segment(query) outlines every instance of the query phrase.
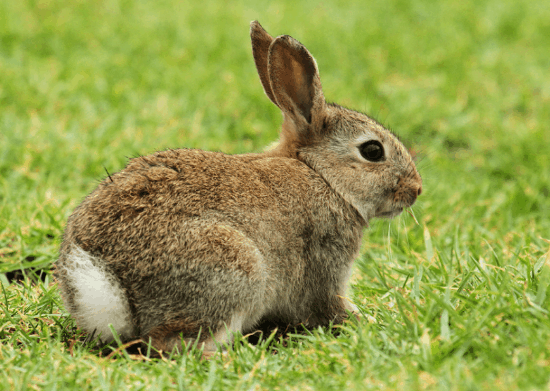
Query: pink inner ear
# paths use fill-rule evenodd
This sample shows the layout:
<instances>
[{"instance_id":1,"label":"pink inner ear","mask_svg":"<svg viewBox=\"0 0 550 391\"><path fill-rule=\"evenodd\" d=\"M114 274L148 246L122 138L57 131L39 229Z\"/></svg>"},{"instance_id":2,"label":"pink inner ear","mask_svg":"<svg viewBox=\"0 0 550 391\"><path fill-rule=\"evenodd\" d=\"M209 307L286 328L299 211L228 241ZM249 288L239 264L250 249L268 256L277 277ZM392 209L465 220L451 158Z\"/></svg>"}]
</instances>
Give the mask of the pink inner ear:
<instances>
[{"instance_id":1,"label":"pink inner ear","mask_svg":"<svg viewBox=\"0 0 550 391\"><path fill-rule=\"evenodd\" d=\"M294 75L294 81L296 88L296 100L298 101L298 105L309 104L305 102L311 102L311 98L306 78L304 76L303 69L299 63L292 57L292 71Z\"/></svg>"},{"instance_id":2,"label":"pink inner ear","mask_svg":"<svg viewBox=\"0 0 550 391\"><path fill-rule=\"evenodd\" d=\"M298 62L293 58L291 60L291 66L293 75L294 73L294 78L296 85L301 86L305 85L305 81L302 74L302 68Z\"/></svg>"},{"instance_id":3,"label":"pink inner ear","mask_svg":"<svg viewBox=\"0 0 550 391\"><path fill-rule=\"evenodd\" d=\"M310 78L305 72L304 66L292 55L283 56L284 66L280 75L284 91L300 111L300 114L304 116L308 122L311 122L311 110L313 94L310 90Z\"/></svg>"}]
</instances>

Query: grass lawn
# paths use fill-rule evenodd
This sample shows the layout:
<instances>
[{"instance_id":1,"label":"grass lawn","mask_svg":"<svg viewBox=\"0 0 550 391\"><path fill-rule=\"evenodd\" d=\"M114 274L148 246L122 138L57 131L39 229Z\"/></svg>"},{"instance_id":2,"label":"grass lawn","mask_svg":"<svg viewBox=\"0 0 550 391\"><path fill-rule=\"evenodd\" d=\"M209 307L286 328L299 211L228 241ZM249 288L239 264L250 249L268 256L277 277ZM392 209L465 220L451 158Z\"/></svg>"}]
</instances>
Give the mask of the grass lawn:
<instances>
[{"instance_id":1,"label":"grass lawn","mask_svg":"<svg viewBox=\"0 0 550 391\"><path fill-rule=\"evenodd\" d=\"M357 1L222 1L32 0L0 1L0 378L0 389L106 389L303 390L501 390L548 389L550 383L550 9L546 0ZM336 330L320 329L252 344L242 340L226 356L200 361L198 351L170 360L151 360L117 349L109 357L84 344L62 304L50 273L68 215L107 173L121 170L128 158L172 147L191 147L234 153L258 151L276 139L281 120L279 110L265 97L253 64L248 33L252 19L258 19L271 35L289 34L303 42L317 59L327 99L370 114L395 131L418 156L418 168L424 179L423 192L414 208L419 225L408 215L371 223L353 275L351 294L364 316ZM43 278L27 278L35 272Z\"/></svg>"}]
</instances>

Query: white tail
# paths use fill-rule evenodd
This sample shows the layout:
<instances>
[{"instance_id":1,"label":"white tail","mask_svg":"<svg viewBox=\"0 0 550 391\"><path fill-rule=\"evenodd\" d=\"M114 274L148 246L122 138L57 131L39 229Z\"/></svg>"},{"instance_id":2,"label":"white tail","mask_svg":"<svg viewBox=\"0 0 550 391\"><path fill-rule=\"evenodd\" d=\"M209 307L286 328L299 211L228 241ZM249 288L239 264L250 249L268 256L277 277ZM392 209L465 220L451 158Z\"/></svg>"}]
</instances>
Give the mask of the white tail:
<instances>
[{"instance_id":1,"label":"white tail","mask_svg":"<svg viewBox=\"0 0 550 391\"><path fill-rule=\"evenodd\" d=\"M113 336L109 327L110 323L120 335L133 336L133 327L127 298L118 281L111 273L101 266L104 262L100 259L95 258L79 247L74 246L68 258L66 271L74 289L75 309L74 315L80 328L90 333L95 333L95 337L99 335L102 341L109 342L113 340Z\"/></svg>"}]
</instances>

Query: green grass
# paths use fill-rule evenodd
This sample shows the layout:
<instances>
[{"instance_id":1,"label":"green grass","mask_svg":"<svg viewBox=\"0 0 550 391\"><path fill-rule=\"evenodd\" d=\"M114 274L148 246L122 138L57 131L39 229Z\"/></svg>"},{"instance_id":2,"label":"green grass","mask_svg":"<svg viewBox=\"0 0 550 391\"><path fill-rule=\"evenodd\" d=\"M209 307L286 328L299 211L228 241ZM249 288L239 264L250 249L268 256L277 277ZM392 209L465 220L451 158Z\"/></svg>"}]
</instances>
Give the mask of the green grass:
<instances>
[{"instance_id":1,"label":"green grass","mask_svg":"<svg viewBox=\"0 0 550 391\"><path fill-rule=\"evenodd\" d=\"M550 8L547 1L358 1L212 2L85 0L73 1L0 1L0 308L0 389L218 389L497 390L548 389L550 378L550 129ZM170 360L143 360L119 350L108 359L83 342L65 310L48 270L56 257L65 221L78 202L109 172L120 170L128 157L172 147L193 147L235 153L258 151L276 139L281 116L263 93L251 57L247 23L257 18L271 34L290 34L305 44L317 59L327 99L369 113L393 129L419 156L418 167L424 179L424 191L414 209L419 225L406 215L395 220L374 222L366 233L362 254L355 266L352 295L364 314L360 321L346 324L337 336L325 328L254 346L241 342L225 356L201 362L198 351ZM7 284L9 271L47 269L44 281Z\"/></svg>"}]
</instances>

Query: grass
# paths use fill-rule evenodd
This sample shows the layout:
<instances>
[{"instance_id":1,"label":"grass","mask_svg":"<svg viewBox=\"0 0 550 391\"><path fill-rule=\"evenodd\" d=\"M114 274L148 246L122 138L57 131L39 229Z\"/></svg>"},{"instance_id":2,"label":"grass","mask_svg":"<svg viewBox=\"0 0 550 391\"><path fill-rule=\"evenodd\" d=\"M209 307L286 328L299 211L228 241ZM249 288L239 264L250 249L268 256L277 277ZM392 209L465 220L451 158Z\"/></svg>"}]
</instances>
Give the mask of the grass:
<instances>
[{"instance_id":1,"label":"grass","mask_svg":"<svg viewBox=\"0 0 550 391\"><path fill-rule=\"evenodd\" d=\"M0 1L0 278L2 282L0 326L0 389L216 389L501 390L548 389L550 378L550 189L548 125L550 121L550 9L544 0L521 2L506 0L460 1L312 2L207 2L87 0L73 1ZM391 222L374 222L368 231L352 280L352 297L363 312L362 320L345 324L336 335L326 328L254 344L240 342L225 356L201 362L198 351L170 360L147 360L118 349L109 359L84 343L62 305L50 272L68 214L105 174L123 168L127 157L182 146L236 153L256 151L276 139L281 115L263 94L249 49L248 23L256 18L273 34L291 34L305 44L317 59L327 99L369 113L394 130L419 156L418 167L424 179L424 191L414 209L419 226L407 214ZM33 271L43 270L42 279L31 278Z\"/></svg>"}]
</instances>

